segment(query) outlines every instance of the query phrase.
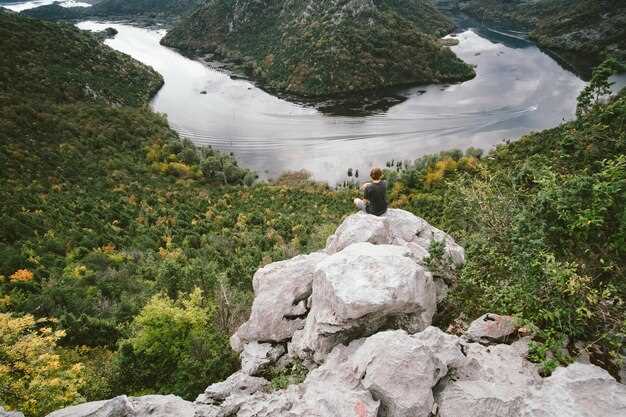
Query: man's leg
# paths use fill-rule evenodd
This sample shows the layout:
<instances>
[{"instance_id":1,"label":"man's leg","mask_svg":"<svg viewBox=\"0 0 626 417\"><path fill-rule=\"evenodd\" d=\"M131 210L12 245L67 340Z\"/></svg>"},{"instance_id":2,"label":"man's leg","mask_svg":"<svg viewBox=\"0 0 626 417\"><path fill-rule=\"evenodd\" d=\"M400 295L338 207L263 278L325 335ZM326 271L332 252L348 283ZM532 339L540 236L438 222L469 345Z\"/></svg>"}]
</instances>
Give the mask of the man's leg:
<instances>
[{"instance_id":1,"label":"man's leg","mask_svg":"<svg viewBox=\"0 0 626 417\"><path fill-rule=\"evenodd\" d=\"M363 199L357 198L355 198L354 201L355 206L361 211L366 212L366 203Z\"/></svg>"}]
</instances>

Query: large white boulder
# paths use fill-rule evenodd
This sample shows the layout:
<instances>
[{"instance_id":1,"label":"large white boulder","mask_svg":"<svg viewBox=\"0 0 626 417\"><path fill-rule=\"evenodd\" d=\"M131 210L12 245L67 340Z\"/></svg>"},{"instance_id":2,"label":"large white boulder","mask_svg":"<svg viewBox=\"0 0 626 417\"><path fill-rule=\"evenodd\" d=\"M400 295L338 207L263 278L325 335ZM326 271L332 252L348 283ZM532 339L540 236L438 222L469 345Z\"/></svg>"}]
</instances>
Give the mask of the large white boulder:
<instances>
[{"instance_id":1,"label":"large white boulder","mask_svg":"<svg viewBox=\"0 0 626 417\"><path fill-rule=\"evenodd\" d=\"M327 257L325 253L318 252L270 264L258 270L253 278L254 299L249 320L243 324L231 338L231 347L238 352L242 351L246 342L260 341L265 342L280 342L290 339L295 331L302 328L307 311L306 302L311 293L311 286L317 264Z\"/></svg>"},{"instance_id":2,"label":"large white boulder","mask_svg":"<svg viewBox=\"0 0 626 417\"><path fill-rule=\"evenodd\" d=\"M130 400L134 410L134 417L170 417L174 416L181 417L189 417L194 416L195 410L194 404L173 395L149 395L135 398L131 397Z\"/></svg>"},{"instance_id":3,"label":"large white boulder","mask_svg":"<svg viewBox=\"0 0 626 417\"><path fill-rule=\"evenodd\" d=\"M354 243L365 242L376 244L389 244L405 246L412 250L416 259L420 261L427 256L433 241L441 242L444 246L445 254L454 265L461 266L465 261L464 249L456 243L453 238L444 232L432 226L423 219L418 217L407 211L399 209L389 209L383 216L375 216L361 212L352 215L346 218L333 235L327 240L326 253L334 254Z\"/></svg>"},{"instance_id":4,"label":"large white boulder","mask_svg":"<svg viewBox=\"0 0 626 417\"><path fill-rule=\"evenodd\" d=\"M444 335L439 329L430 327L424 331L412 336L401 330L381 332L367 338L349 359L349 363L364 387L377 399L381 402L382 415L389 417L429 417L434 405L433 389L440 379L448 373L448 365L457 363L463 359L458 338Z\"/></svg>"},{"instance_id":5,"label":"large white boulder","mask_svg":"<svg viewBox=\"0 0 626 417\"><path fill-rule=\"evenodd\" d=\"M333 254L339 252L354 243L363 242L368 242L374 244L387 244L392 243L387 224L382 217L371 215L363 212L359 212L352 215L348 216L336 230L334 234L328 238L326 248L326 253Z\"/></svg>"},{"instance_id":6,"label":"large white boulder","mask_svg":"<svg viewBox=\"0 0 626 417\"><path fill-rule=\"evenodd\" d=\"M621 417L626 416L626 386L620 384L604 370L596 366L588 364L575 363L566 367L558 368L550 377L545 378L542 385L531 390L524 402L521 413L521 417Z\"/></svg>"},{"instance_id":7,"label":"large white boulder","mask_svg":"<svg viewBox=\"0 0 626 417\"><path fill-rule=\"evenodd\" d=\"M119 417L134 416L134 409L128 397L124 396L119 396L109 400L91 402L69 407L56 411L48 415L47 417L85 417L89 416L108 417Z\"/></svg>"},{"instance_id":8,"label":"large white boulder","mask_svg":"<svg viewBox=\"0 0 626 417\"><path fill-rule=\"evenodd\" d=\"M431 323L436 307L436 290L431 274L415 262L410 251L404 247L388 245L374 245L370 243L355 243L317 264L312 290L312 309L307 317L304 329L296 332L290 345L290 353L303 359L321 363L333 347L341 343L347 343L357 338L371 335L381 329L403 328L413 333L422 330Z\"/></svg>"}]
</instances>

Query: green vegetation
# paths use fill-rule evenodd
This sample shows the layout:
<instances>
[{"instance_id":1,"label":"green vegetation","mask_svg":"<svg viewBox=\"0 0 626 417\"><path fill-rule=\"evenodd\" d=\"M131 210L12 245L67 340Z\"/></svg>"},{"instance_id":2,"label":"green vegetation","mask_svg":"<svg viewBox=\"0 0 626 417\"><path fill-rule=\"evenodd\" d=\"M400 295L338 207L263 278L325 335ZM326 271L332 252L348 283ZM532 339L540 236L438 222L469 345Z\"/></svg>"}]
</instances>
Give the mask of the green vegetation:
<instances>
[{"instance_id":1,"label":"green vegetation","mask_svg":"<svg viewBox=\"0 0 626 417\"><path fill-rule=\"evenodd\" d=\"M116 387L121 392L174 392L187 398L193 398L206 388L206 381L226 379L237 365L236 357L232 352L227 341L215 326L213 318L215 307L210 305L210 301L203 299L202 291L197 288L187 297L181 294L176 302L161 294L154 296L135 318L132 324L131 336L119 344L119 352L115 360L115 368Z\"/></svg>"},{"instance_id":2,"label":"green vegetation","mask_svg":"<svg viewBox=\"0 0 626 417\"><path fill-rule=\"evenodd\" d=\"M58 103L82 100L123 105L139 105L147 102L162 86L163 80L155 71L112 49L101 47L99 41L91 35L69 25L63 25L22 18L16 14L0 11L0 49L4 55L0 63L0 94L3 99L13 92L17 96Z\"/></svg>"},{"instance_id":3,"label":"green vegetation","mask_svg":"<svg viewBox=\"0 0 626 417\"><path fill-rule=\"evenodd\" d=\"M298 360L294 360L294 362L281 369L277 369L273 368L267 371L263 376L264 377L271 382L271 386L273 390L278 390L287 388L290 385L294 385L302 383L306 378L309 372L309 370Z\"/></svg>"},{"instance_id":4,"label":"green vegetation","mask_svg":"<svg viewBox=\"0 0 626 417\"><path fill-rule=\"evenodd\" d=\"M451 30L452 24L427 1L387 0L370 5L337 0L326 2L274 0L268 3L211 0L168 32L162 43L198 55L211 52L241 65L269 89L305 96L322 96L413 83L451 82L469 79L475 75L473 69L458 58L435 38Z\"/></svg>"},{"instance_id":5,"label":"green vegetation","mask_svg":"<svg viewBox=\"0 0 626 417\"><path fill-rule=\"evenodd\" d=\"M0 102L0 222L0 311L15 319L31 314L37 319L53 319L48 326L59 335L57 347L49 346L51 353L59 357L59 373L77 372L74 395L48 390L49 402L33 406L34 390L30 397L1 395L4 405L25 411L29 416L40 416L56 408L76 402L106 398L119 394L176 393L192 399L202 387L221 379L235 368L226 339L243 320L250 302L252 273L262 264L321 248L330 229L351 209L349 197L340 197L325 186L302 180L298 186L260 184L251 186L255 177L231 157L209 149L200 150L179 139L163 117L145 108L151 85L161 83L152 70L92 40L89 35L63 25L33 21L15 14L0 13L0 27L13 29L2 33L3 50L15 59L3 61L3 81ZM61 44L70 52L79 47L93 61L79 72L54 60ZM9 385L32 383L13 370L19 361L0 353L0 373ZM108 68L112 85L120 88L101 89L96 96L61 93L83 91L85 83L96 84L103 76L99 68ZM49 80L51 96L21 80ZM36 338L42 323L22 329L25 338ZM32 381L47 373L33 361ZM121 81L130 72L137 80L123 89ZM33 65L20 64L20 55L33 56ZM26 35L49 46L16 40ZM158 363L146 343L160 348Z\"/></svg>"},{"instance_id":6,"label":"green vegetation","mask_svg":"<svg viewBox=\"0 0 626 417\"><path fill-rule=\"evenodd\" d=\"M601 98L606 81L597 75L587 94L581 96L578 120L553 129L526 136L514 143L500 146L485 158L471 150L466 154L456 151L420 159L396 172L388 171L393 205L406 208L424 217L457 238L466 249L467 265L460 271L443 271L443 276L456 283L445 304L439 323L445 326L463 313L467 317L476 317L487 311L516 315L537 332L532 358L541 362L547 374L558 363L566 363L575 352L573 342L583 340L594 361L615 374L626 331L626 281L626 109L626 91L605 105L602 99L590 103L586 96ZM610 74L605 63L597 73ZM569 353L560 352L564 346L570 349Z\"/></svg>"},{"instance_id":7,"label":"green vegetation","mask_svg":"<svg viewBox=\"0 0 626 417\"><path fill-rule=\"evenodd\" d=\"M79 390L86 382L81 378L82 370L81 365L65 363L57 352L57 343L65 334L60 330L55 331L43 320L35 320L31 314L13 318L12 314L0 313L0 392L3 406L11 408L19 407L26 415L43 415L52 410L82 400Z\"/></svg>"},{"instance_id":8,"label":"green vegetation","mask_svg":"<svg viewBox=\"0 0 626 417\"><path fill-rule=\"evenodd\" d=\"M530 37L543 47L566 53L565 57L568 58L568 53L589 58L597 63L608 57L612 56L626 63L626 2L617 0L542 0L538 1L524 0L471 0L467 1L451 0L452 5L466 13L489 23L511 25L531 31Z\"/></svg>"},{"instance_id":9,"label":"green vegetation","mask_svg":"<svg viewBox=\"0 0 626 417\"><path fill-rule=\"evenodd\" d=\"M202 0L103 0L90 7L75 7L69 8L54 4L42 6L27 10L21 13L27 16L47 20L74 20L90 18L146 18L154 20L169 20L172 18L187 14L204 3Z\"/></svg>"}]
</instances>

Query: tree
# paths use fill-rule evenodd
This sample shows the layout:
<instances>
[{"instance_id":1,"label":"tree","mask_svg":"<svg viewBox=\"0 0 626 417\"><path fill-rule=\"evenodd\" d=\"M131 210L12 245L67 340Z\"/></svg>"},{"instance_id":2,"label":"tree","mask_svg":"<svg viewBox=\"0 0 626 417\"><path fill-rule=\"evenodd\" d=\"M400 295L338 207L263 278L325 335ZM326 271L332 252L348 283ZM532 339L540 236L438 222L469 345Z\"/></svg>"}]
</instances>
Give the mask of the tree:
<instances>
[{"instance_id":1,"label":"tree","mask_svg":"<svg viewBox=\"0 0 626 417\"><path fill-rule=\"evenodd\" d=\"M64 363L57 352L57 342L66 334L60 330L55 331L42 325L51 322L50 320L36 320L30 315L15 317L11 314L0 313L0 404L9 409L18 409L28 416L41 416L59 408L84 401L78 391L84 386L81 363Z\"/></svg>"},{"instance_id":2,"label":"tree","mask_svg":"<svg viewBox=\"0 0 626 417\"><path fill-rule=\"evenodd\" d=\"M133 393L172 393L191 400L210 383L226 378L233 370L236 363L228 344L227 338L218 331L212 323L214 305L207 305L208 301L203 297L201 289L197 289L176 301L163 294L155 295L133 321L132 335L121 343L116 357L116 371L120 392Z\"/></svg>"},{"instance_id":3,"label":"tree","mask_svg":"<svg viewBox=\"0 0 626 417\"><path fill-rule=\"evenodd\" d=\"M577 108L576 113L578 118L587 113L603 100L611 94L611 87L614 83L608 81L611 76L624 70L624 67L613 58L609 58L594 69L590 83L586 86L577 98Z\"/></svg>"}]
</instances>

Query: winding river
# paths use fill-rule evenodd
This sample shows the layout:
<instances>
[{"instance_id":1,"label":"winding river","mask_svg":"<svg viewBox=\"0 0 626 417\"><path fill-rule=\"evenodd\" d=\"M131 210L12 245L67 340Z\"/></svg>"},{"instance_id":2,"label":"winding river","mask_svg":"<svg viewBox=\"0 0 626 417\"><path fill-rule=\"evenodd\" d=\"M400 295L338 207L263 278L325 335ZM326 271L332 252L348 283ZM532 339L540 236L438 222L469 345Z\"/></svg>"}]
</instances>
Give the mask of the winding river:
<instances>
[{"instance_id":1,"label":"winding river","mask_svg":"<svg viewBox=\"0 0 626 417\"><path fill-rule=\"evenodd\" d=\"M209 145L235 154L242 165L254 169L264 177L273 177L284 171L306 169L318 180L334 183L343 180L348 167L366 171L373 165L392 160L412 160L423 155L453 148L465 149L469 147L490 148L506 140L513 140L526 133L555 126L574 117L577 96L585 85L584 81L534 45L516 34L499 32L483 27L467 26L454 35L461 42L452 48L464 61L476 65L477 77L467 82L451 85L429 85L386 92L397 104L362 115L343 115L288 101L269 94L247 80L231 79L227 74L159 45L166 31L135 27L127 24L88 21L77 24L80 29L97 30L112 27L118 30L117 37L105 41L108 45L150 65L163 75L166 84L151 103L155 110L166 114L173 128L199 145ZM368 98L359 98L366 106Z\"/></svg>"}]
</instances>

